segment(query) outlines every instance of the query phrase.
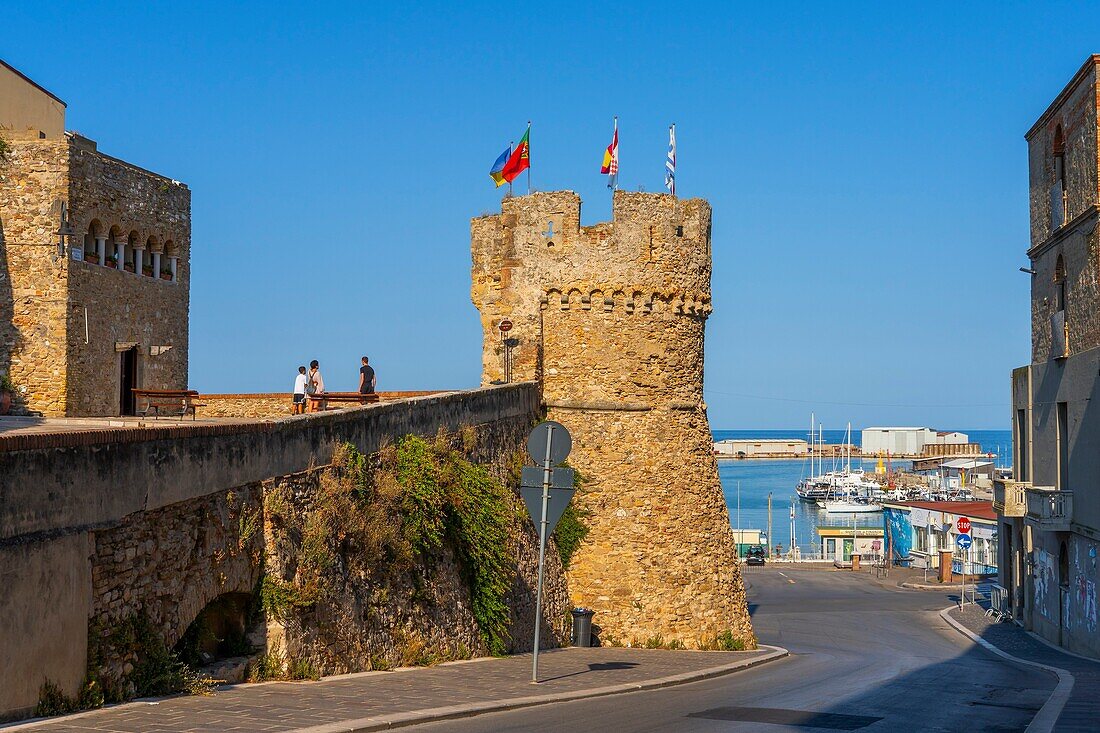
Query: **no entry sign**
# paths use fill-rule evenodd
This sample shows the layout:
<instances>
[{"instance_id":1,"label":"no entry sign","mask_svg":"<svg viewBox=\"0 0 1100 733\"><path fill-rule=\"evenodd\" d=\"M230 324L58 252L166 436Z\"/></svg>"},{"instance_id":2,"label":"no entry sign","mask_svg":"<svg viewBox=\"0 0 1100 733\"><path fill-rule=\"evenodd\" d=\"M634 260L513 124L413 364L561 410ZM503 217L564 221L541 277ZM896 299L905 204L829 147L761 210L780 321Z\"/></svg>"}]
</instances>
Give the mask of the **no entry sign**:
<instances>
[{"instance_id":1,"label":"no entry sign","mask_svg":"<svg viewBox=\"0 0 1100 733\"><path fill-rule=\"evenodd\" d=\"M966 517L960 517L956 523L956 528L960 534L969 534L971 529L971 521Z\"/></svg>"}]
</instances>

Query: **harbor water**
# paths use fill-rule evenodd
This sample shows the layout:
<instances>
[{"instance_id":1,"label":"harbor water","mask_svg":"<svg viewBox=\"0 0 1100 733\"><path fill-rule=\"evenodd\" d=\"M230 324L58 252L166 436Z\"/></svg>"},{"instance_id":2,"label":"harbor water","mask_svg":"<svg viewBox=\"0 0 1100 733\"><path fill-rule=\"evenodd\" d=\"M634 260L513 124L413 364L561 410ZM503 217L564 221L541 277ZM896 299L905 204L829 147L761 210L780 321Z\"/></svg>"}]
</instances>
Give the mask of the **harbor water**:
<instances>
[{"instance_id":1,"label":"harbor water","mask_svg":"<svg viewBox=\"0 0 1100 733\"><path fill-rule=\"evenodd\" d=\"M793 505L795 542L805 554L820 551L820 544L815 529L820 526L853 527L881 527L882 519L879 513L856 515L826 514L813 503L800 501L795 492L795 485L810 472L809 459L746 459L718 461L719 473L733 528L768 530L768 494L772 494L772 536L769 543L772 547L780 543L785 551L789 548L791 539L790 511ZM997 454L996 465L1011 465L1007 458L1011 452L1011 430L991 431L964 430L973 442L981 443L984 452ZM806 439L806 430L715 430L714 440L734 438ZM835 444L844 442L844 431L825 430L825 442ZM877 459L852 460L852 469L862 466L865 471L874 472ZM896 461L891 464L896 469L909 468L912 462ZM826 458L824 470L833 470L833 458ZM853 430L853 443L858 444L858 431ZM740 509L738 513L738 484L740 484Z\"/></svg>"}]
</instances>

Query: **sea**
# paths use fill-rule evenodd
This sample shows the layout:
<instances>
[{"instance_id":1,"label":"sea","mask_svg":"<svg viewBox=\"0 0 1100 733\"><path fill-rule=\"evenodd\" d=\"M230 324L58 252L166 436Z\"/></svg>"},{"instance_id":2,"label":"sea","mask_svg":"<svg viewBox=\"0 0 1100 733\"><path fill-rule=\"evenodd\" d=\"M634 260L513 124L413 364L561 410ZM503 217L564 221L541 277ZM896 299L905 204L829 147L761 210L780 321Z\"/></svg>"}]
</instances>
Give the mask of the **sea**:
<instances>
[{"instance_id":1,"label":"sea","mask_svg":"<svg viewBox=\"0 0 1100 733\"><path fill-rule=\"evenodd\" d=\"M746 460L719 460L719 474L733 528L768 530L768 496L772 501L772 530L771 545L781 544L784 550L790 547L792 531L791 513L794 513L793 529L794 541L804 553L819 551L820 547L815 530L818 526L853 526L853 515L827 515L811 503L799 501L794 486L810 472L809 459L744 459ZM958 429L969 436L970 441L981 444L983 452L993 454L996 466L1011 466L1011 430L974 430ZM807 439L807 429L785 430L713 430L714 440L737 439ZM841 444L845 441L846 430L823 430L824 442L828 444ZM881 526L881 515L876 514L855 517L855 526ZM853 469L861 464L865 471L874 471L877 459L854 460ZM911 461L893 461L895 468L910 468ZM859 446L860 431L852 429L852 444ZM832 469L832 459L826 459L825 469Z\"/></svg>"}]
</instances>

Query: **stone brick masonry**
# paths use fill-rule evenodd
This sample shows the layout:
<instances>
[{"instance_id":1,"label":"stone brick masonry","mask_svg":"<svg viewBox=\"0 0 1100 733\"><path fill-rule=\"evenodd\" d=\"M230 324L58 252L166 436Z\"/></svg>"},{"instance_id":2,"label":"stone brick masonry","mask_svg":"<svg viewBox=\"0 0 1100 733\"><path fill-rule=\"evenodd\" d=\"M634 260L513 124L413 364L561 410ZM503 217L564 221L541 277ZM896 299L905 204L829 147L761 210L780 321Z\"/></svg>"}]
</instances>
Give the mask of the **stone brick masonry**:
<instances>
[{"instance_id":1,"label":"stone brick masonry","mask_svg":"<svg viewBox=\"0 0 1100 733\"><path fill-rule=\"evenodd\" d=\"M39 139L36 135L5 133L11 148L10 160L0 164L0 373L8 373L17 388L17 409L47 416L118 415L120 408L120 351L134 346L138 348L137 383L141 387L179 389L187 387L190 225L190 193L186 186L98 152L94 142L71 133L60 139ZM163 279L158 271L143 275L141 263L133 263L133 273L107 263L121 245L127 261L142 251L149 267L155 259L163 269L175 261L175 278ZM71 234L65 254L57 249L62 203L66 204ZM74 260L72 251L85 256Z\"/></svg>"},{"instance_id":2,"label":"stone brick masonry","mask_svg":"<svg viewBox=\"0 0 1100 733\"><path fill-rule=\"evenodd\" d=\"M727 630L750 644L752 633L727 510L722 496L703 396L703 335L710 304L710 207L700 199L682 201L667 195L615 192L613 222L580 227L580 199L571 191L504 199L502 214L472 220L473 298L484 324L483 382L490 383L503 377L503 350L497 324L505 317L514 323L512 380L538 380L549 416L569 427L575 442L570 461L589 481L578 501L589 513L591 531L568 574L574 602L594 609L605 639L637 644L657 636L689 646L706 645Z\"/></svg>"}]
</instances>

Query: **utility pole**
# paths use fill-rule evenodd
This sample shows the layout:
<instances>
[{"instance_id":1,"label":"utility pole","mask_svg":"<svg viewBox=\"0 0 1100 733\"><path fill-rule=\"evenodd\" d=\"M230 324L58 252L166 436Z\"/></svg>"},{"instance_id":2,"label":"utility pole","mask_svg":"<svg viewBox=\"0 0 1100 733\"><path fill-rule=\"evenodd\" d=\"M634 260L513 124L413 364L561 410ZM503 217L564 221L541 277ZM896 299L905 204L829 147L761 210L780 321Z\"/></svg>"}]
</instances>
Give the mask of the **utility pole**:
<instances>
[{"instance_id":1,"label":"utility pole","mask_svg":"<svg viewBox=\"0 0 1100 733\"><path fill-rule=\"evenodd\" d=\"M789 549L792 561L795 558L793 553L796 539L795 532L795 517L794 500L792 500L790 507L790 540Z\"/></svg>"},{"instance_id":2,"label":"utility pole","mask_svg":"<svg viewBox=\"0 0 1100 733\"><path fill-rule=\"evenodd\" d=\"M741 526L740 503L740 481L737 481L736 488L736 502L737 528L738 539L737 537L738 554L740 557L740 546L743 540L743 531Z\"/></svg>"},{"instance_id":3,"label":"utility pole","mask_svg":"<svg viewBox=\"0 0 1100 733\"><path fill-rule=\"evenodd\" d=\"M768 497L768 516L767 535L768 557L771 557L772 529L772 492L769 492Z\"/></svg>"}]
</instances>

